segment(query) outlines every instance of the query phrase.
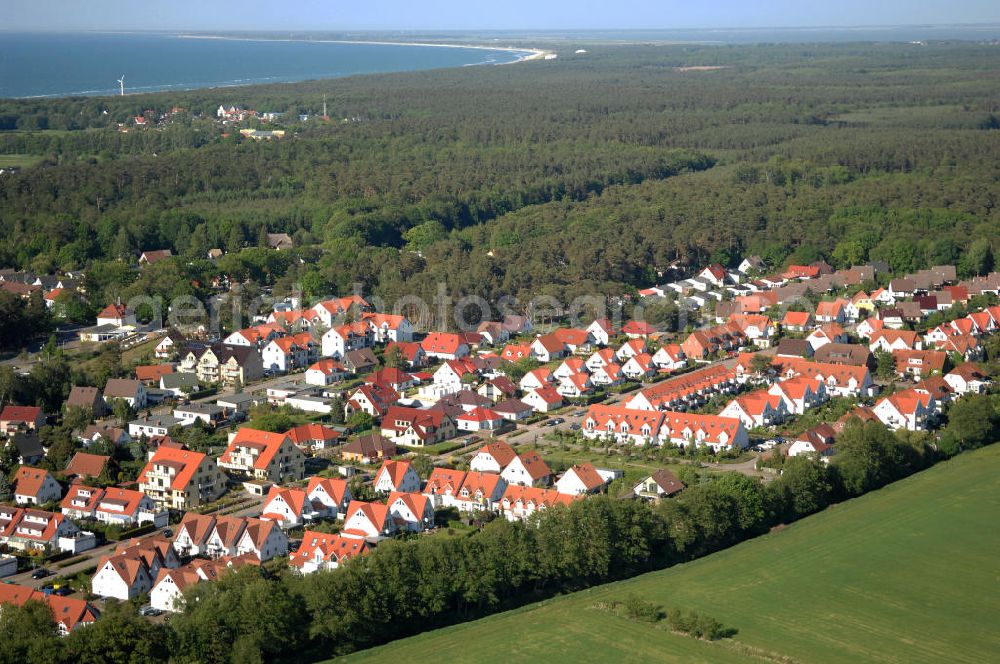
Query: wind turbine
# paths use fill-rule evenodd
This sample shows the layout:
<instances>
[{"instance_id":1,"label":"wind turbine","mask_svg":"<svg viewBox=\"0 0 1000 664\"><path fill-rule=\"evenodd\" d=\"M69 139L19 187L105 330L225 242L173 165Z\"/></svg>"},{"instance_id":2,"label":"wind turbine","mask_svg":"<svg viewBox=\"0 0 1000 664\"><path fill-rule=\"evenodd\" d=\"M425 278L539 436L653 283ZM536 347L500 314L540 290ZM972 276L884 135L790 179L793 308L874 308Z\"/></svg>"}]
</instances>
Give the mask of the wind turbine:
<instances>
[{"instance_id":1,"label":"wind turbine","mask_svg":"<svg viewBox=\"0 0 1000 664\"><path fill-rule=\"evenodd\" d=\"M124 96L125 92L124 91L124 85L125 75L123 74L121 78L116 80L120 85L120 92L121 96Z\"/></svg>"}]
</instances>

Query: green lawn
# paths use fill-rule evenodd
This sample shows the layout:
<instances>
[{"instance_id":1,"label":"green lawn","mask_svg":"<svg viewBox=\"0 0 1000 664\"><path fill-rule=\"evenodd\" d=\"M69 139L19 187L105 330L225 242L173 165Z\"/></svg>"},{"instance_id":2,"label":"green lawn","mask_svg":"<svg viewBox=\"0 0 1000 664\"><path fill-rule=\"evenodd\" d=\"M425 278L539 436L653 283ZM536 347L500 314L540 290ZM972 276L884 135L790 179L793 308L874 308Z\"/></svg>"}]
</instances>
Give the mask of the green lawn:
<instances>
[{"instance_id":1,"label":"green lawn","mask_svg":"<svg viewBox=\"0 0 1000 664\"><path fill-rule=\"evenodd\" d=\"M997 565L1000 537L995 521L1000 511L1000 444L959 458L771 534L684 565L389 644L348 658L352 662L420 661L432 655L450 662L642 662L759 660L752 652L790 662L994 662L1000 650L1000 576ZM597 600L622 599L631 593L664 606L700 610L739 630L734 642L703 643L591 608Z\"/></svg>"},{"instance_id":2,"label":"green lawn","mask_svg":"<svg viewBox=\"0 0 1000 664\"><path fill-rule=\"evenodd\" d=\"M9 168L14 167L27 168L38 164L44 158L40 155L22 154L0 154L0 168Z\"/></svg>"}]
</instances>

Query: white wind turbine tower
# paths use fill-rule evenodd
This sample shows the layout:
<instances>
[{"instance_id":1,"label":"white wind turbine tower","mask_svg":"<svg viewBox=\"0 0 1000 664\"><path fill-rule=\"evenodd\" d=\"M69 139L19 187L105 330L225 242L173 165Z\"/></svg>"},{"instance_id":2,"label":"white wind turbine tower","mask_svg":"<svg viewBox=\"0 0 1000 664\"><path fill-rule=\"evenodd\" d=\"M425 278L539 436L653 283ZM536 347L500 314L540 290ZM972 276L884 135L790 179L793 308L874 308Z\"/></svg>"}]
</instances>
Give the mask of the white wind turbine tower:
<instances>
[{"instance_id":1,"label":"white wind turbine tower","mask_svg":"<svg viewBox=\"0 0 1000 664\"><path fill-rule=\"evenodd\" d=\"M116 80L120 85L120 92L121 96L124 96L124 85L125 75L123 74L121 78Z\"/></svg>"}]
</instances>

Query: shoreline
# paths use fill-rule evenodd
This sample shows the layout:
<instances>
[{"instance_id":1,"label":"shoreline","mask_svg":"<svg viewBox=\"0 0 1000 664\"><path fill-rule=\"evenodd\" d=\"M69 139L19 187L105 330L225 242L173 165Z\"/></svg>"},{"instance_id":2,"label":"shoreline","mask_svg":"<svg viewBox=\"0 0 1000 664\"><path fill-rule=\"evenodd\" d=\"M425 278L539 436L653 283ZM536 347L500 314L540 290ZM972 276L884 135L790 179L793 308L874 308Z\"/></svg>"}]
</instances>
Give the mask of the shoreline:
<instances>
[{"instance_id":1,"label":"shoreline","mask_svg":"<svg viewBox=\"0 0 1000 664\"><path fill-rule=\"evenodd\" d=\"M230 41L310 43L357 44L392 46L409 46L498 51L516 54L517 59L510 63L499 64L511 64L539 59L553 52L547 50L535 48L519 48L507 46L492 46L477 44L418 42L332 39L303 39L251 37L233 37L221 35L180 33L175 33L174 37L184 39L198 39Z\"/></svg>"}]
</instances>

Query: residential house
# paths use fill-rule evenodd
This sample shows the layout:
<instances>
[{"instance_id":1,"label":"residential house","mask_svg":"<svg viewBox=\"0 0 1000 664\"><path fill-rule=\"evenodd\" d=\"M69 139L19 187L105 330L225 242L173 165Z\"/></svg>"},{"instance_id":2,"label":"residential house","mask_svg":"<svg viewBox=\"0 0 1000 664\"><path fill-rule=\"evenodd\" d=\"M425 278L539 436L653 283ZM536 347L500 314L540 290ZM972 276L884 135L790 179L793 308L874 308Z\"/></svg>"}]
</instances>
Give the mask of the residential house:
<instances>
[{"instance_id":1,"label":"residential house","mask_svg":"<svg viewBox=\"0 0 1000 664\"><path fill-rule=\"evenodd\" d=\"M351 560L366 554L371 550L368 544L362 539L347 537L337 534L320 533L308 530L303 535L298 549L290 555L289 565L303 574L308 574L318 571L323 571L337 569Z\"/></svg>"},{"instance_id":2,"label":"residential house","mask_svg":"<svg viewBox=\"0 0 1000 664\"><path fill-rule=\"evenodd\" d=\"M633 493L639 498L656 501L674 496L684 490L685 486L671 471L664 469L659 469L633 487Z\"/></svg>"},{"instance_id":3,"label":"residential house","mask_svg":"<svg viewBox=\"0 0 1000 664\"><path fill-rule=\"evenodd\" d=\"M225 492L227 481L224 475L220 470L214 458L198 452L160 445L137 478L139 490L154 500L159 506L180 510L185 510L215 501Z\"/></svg>"},{"instance_id":4,"label":"residential house","mask_svg":"<svg viewBox=\"0 0 1000 664\"><path fill-rule=\"evenodd\" d=\"M426 355L420 343L416 342L391 342L386 345L385 352L385 356L389 357L391 353L398 352L400 356L410 369L421 367L426 363Z\"/></svg>"},{"instance_id":5,"label":"residential house","mask_svg":"<svg viewBox=\"0 0 1000 664\"><path fill-rule=\"evenodd\" d=\"M60 500L62 496L62 488L47 470L28 466L20 466L12 478L13 492L15 503L19 505L41 505L48 502Z\"/></svg>"},{"instance_id":6,"label":"residential house","mask_svg":"<svg viewBox=\"0 0 1000 664\"><path fill-rule=\"evenodd\" d=\"M144 558L140 556L123 553L102 558L97 565L97 570L91 581L91 590L93 594L107 598L115 598L125 602L134 599L151 590L154 578Z\"/></svg>"},{"instance_id":7,"label":"residential house","mask_svg":"<svg viewBox=\"0 0 1000 664\"><path fill-rule=\"evenodd\" d=\"M347 369L339 361L331 359L322 359L309 366L305 373L305 382L310 385L319 386L327 386L344 379L349 373Z\"/></svg>"},{"instance_id":8,"label":"residential house","mask_svg":"<svg viewBox=\"0 0 1000 664\"><path fill-rule=\"evenodd\" d=\"M879 350L892 353L891 352L899 350L921 350L923 347L923 343L918 333L905 330L882 330L873 333L869 339L869 350L873 353Z\"/></svg>"},{"instance_id":9,"label":"residential house","mask_svg":"<svg viewBox=\"0 0 1000 664\"><path fill-rule=\"evenodd\" d=\"M384 416L388 411L399 399L399 394L390 387L378 384L369 384L360 387L348 396L345 406L345 413L348 417L355 412L365 412L377 419Z\"/></svg>"},{"instance_id":10,"label":"residential house","mask_svg":"<svg viewBox=\"0 0 1000 664\"><path fill-rule=\"evenodd\" d=\"M512 447L504 441L498 440L481 447L470 461L470 470L478 472L500 473L512 462L516 455Z\"/></svg>"},{"instance_id":11,"label":"residential house","mask_svg":"<svg viewBox=\"0 0 1000 664\"><path fill-rule=\"evenodd\" d=\"M835 430L828 424L824 423L804 432L793 441L786 451L786 455L790 457L801 456L811 456L825 460L832 456L834 451Z\"/></svg>"},{"instance_id":12,"label":"residential house","mask_svg":"<svg viewBox=\"0 0 1000 664\"><path fill-rule=\"evenodd\" d=\"M76 452L68 464L64 472L64 476L68 479L75 479L84 480L90 478L98 478L108 469L108 465L111 458L110 456L90 454L83 452Z\"/></svg>"},{"instance_id":13,"label":"residential house","mask_svg":"<svg viewBox=\"0 0 1000 664\"><path fill-rule=\"evenodd\" d=\"M532 357L540 362L545 363L562 358L569 354L569 350L565 343L555 334L550 334L537 337L530 345Z\"/></svg>"},{"instance_id":14,"label":"residential house","mask_svg":"<svg viewBox=\"0 0 1000 664\"><path fill-rule=\"evenodd\" d=\"M447 413L438 409L422 409L398 406L391 406L383 417L380 426L381 434L399 445L414 447L422 447L439 443L454 437L457 432L456 423Z\"/></svg>"},{"instance_id":15,"label":"residential house","mask_svg":"<svg viewBox=\"0 0 1000 664\"><path fill-rule=\"evenodd\" d=\"M11 436L18 432L29 431L36 432L45 424L46 416L40 407L7 405L0 412L0 433Z\"/></svg>"},{"instance_id":16,"label":"residential house","mask_svg":"<svg viewBox=\"0 0 1000 664\"><path fill-rule=\"evenodd\" d=\"M616 333L610 320L606 318L601 318L593 321L586 329L586 331L595 344L599 346L606 346L610 344L610 340Z\"/></svg>"},{"instance_id":17,"label":"residential house","mask_svg":"<svg viewBox=\"0 0 1000 664\"><path fill-rule=\"evenodd\" d=\"M219 458L219 466L233 472L242 474L258 480L265 480L279 484L286 481L303 479L305 472L305 456L288 435L263 431L242 426L232 438L226 450Z\"/></svg>"},{"instance_id":18,"label":"residential house","mask_svg":"<svg viewBox=\"0 0 1000 664\"><path fill-rule=\"evenodd\" d=\"M296 446L305 451L316 451L331 448L343 441L345 436L343 432L333 428L316 423L308 423L293 428L285 433Z\"/></svg>"},{"instance_id":19,"label":"residential house","mask_svg":"<svg viewBox=\"0 0 1000 664\"><path fill-rule=\"evenodd\" d=\"M398 452L395 442L378 433L362 436L346 444L341 449L341 456L345 461L363 463L374 463L380 460L396 456Z\"/></svg>"},{"instance_id":20,"label":"residential house","mask_svg":"<svg viewBox=\"0 0 1000 664\"><path fill-rule=\"evenodd\" d=\"M352 350L346 352L342 360L343 365L356 375L360 375L368 372L374 369L378 364L378 362L370 348L361 348Z\"/></svg>"},{"instance_id":21,"label":"residential house","mask_svg":"<svg viewBox=\"0 0 1000 664\"><path fill-rule=\"evenodd\" d=\"M102 391L95 387L77 386L73 386L65 404L67 409L72 408L85 408L90 414L93 419L100 418L106 412L106 408Z\"/></svg>"},{"instance_id":22,"label":"residential house","mask_svg":"<svg viewBox=\"0 0 1000 664\"><path fill-rule=\"evenodd\" d=\"M602 490L613 477L610 473L603 475L591 463L573 464L555 483L554 487L559 493L573 495L583 495L596 493Z\"/></svg>"},{"instance_id":23,"label":"residential house","mask_svg":"<svg viewBox=\"0 0 1000 664\"><path fill-rule=\"evenodd\" d=\"M466 474L457 495L453 502L460 512L492 511L497 503L501 500L507 485L506 481L497 473L492 473L473 471Z\"/></svg>"},{"instance_id":24,"label":"residential house","mask_svg":"<svg viewBox=\"0 0 1000 664\"><path fill-rule=\"evenodd\" d=\"M405 492L392 492L387 499L387 505L390 516L400 530L411 532L419 532L432 528L434 524L434 508L428 497L419 493Z\"/></svg>"},{"instance_id":25,"label":"residential house","mask_svg":"<svg viewBox=\"0 0 1000 664\"><path fill-rule=\"evenodd\" d=\"M469 345L463 341L461 336L453 333L437 332L431 332L419 343L426 357L441 360L457 360L469 355L470 351Z\"/></svg>"},{"instance_id":26,"label":"residential house","mask_svg":"<svg viewBox=\"0 0 1000 664\"><path fill-rule=\"evenodd\" d=\"M537 412L543 413L558 409L563 406L563 398L557 389L547 384L541 387L529 389L522 398L522 401L530 406Z\"/></svg>"},{"instance_id":27,"label":"residential house","mask_svg":"<svg viewBox=\"0 0 1000 664\"><path fill-rule=\"evenodd\" d=\"M668 344L661 347L653 354L652 359L655 366L662 370L673 371L683 368L686 364L686 357L679 344Z\"/></svg>"},{"instance_id":28,"label":"residential house","mask_svg":"<svg viewBox=\"0 0 1000 664\"><path fill-rule=\"evenodd\" d=\"M781 395L771 394L764 390L758 390L735 398L718 414L723 417L739 419L747 429L772 426L781 423L787 418L789 411L786 402Z\"/></svg>"},{"instance_id":29,"label":"residential house","mask_svg":"<svg viewBox=\"0 0 1000 664\"><path fill-rule=\"evenodd\" d=\"M783 401L788 412L792 414L803 414L808 410L817 406L828 400L825 383L818 379L802 376L796 376L773 384L768 390L768 394L779 396Z\"/></svg>"},{"instance_id":30,"label":"residential house","mask_svg":"<svg viewBox=\"0 0 1000 664\"><path fill-rule=\"evenodd\" d=\"M405 316L380 313L366 313L362 315L362 320L370 326L376 343L401 342L412 342L413 334L413 329L412 325Z\"/></svg>"},{"instance_id":31,"label":"residential house","mask_svg":"<svg viewBox=\"0 0 1000 664\"><path fill-rule=\"evenodd\" d=\"M483 407L477 407L471 411L457 416L455 419L456 425L458 430L475 432L482 431L493 431L502 427L505 420L500 414L491 409Z\"/></svg>"},{"instance_id":32,"label":"residential house","mask_svg":"<svg viewBox=\"0 0 1000 664\"><path fill-rule=\"evenodd\" d=\"M536 451L530 451L516 456L509 462L500 475L507 483L524 486L546 486L551 482L552 472Z\"/></svg>"},{"instance_id":33,"label":"residential house","mask_svg":"<svg viewBox=\"0 0 1000 664\"><path fill-rule=\"evenodd\" d=\"M512 484L508 484L500 501L499 507L506 518L511 521L528 519L534 513L560 505L569 505L580 497L567 494L562 494L555 490Z\"/></svg>"},{"instance_id":34,"label":"residential house","mask_svg":"<svg viewBox=\"0 0 1000 664\"><path fill-rule=\"evenodd\" d=\"M374 333L371 327L361 321L357 321L328 329L321 337L322 353L323 357L330 357L339 360L345 358L348 352L370 347L374 342Z\"/></svg>"},{"instance_id":35,"label":"residential house","mask_svg":"<svg viewBox=\"0 0 1000 664\"><path fill-rule=\"evenodd\" d=\"M895 361L897 374L901 376L911 376L919 380L933 374L939 374L943 373L947 355L944 351L916 350L903 349L892 352Z\"/></svg>"},{"instance_id":36,"label":"residential house","mask_svg":"<svg viewBox=\"0 0 1000 664\"><path fill-rule=\"evenodd\" d=\"M534 408L520 399L510 398L495 405L490 408L505 420L515 422L523 421L531 417L534 412Z\"/></svg>"},{"instance_id":37,"label":"residential house","mask_svg":"<svg viewBox=\"0 0 1000 664\"><path fill-rule=\"evenodd\" d=\"M925 430L936 415L936 404L933 396L914 389L910 389L895 393L883 398L872 408L873 412L884 425L893 430L902 429L913 431Z\"/></svg>"},{"instance_id":38,"label":"residential house","mask_svg":"<svg viewBox=\"0 0 1000 664\"><path fill-rule=\"evenodd\" d=\"M127 326L136 326L136 320L134 312L122 304L118 303L109 305L98 314L96 320L96 325L100 327L105 325L120 328Z\"/></svg>"},{"instance_id":39,"label":"residential house","mask_svg":"<svg viewBox=\"0 0 1000 664\"><path fill-rule=\"evenodd\" d=\"M345 512L344 526L341 532L345 537L377 541L396 532L397 526L389 511L389 506L385 504L352 500Z\"/></svg>"},{"instance_id":40,"label":"residential house","mask_svg":"<svg viewBox=\"0 0 1000 664\"><path fill-rule=\"evenodd\" d=\"M60 549L60 539L76 537L80 532L76 525L61 514L34 509L0 505L0 543L14 550L29 552L54 552Z\"/></svg>"},{"instance_id":41,"label":"residential house","mask_svg":"<svg viewBox=\"0 0 1000 664\"><path fill-rule=\"evenodd\" d=\"M61 596L47 593L23 586L11 584L0 584L0 605L22 606L29 601L39 602L46 605L51 612L60 636L65 636L78 628L92 625L100 617L100 612L88 602L82 599Z\"/></svg>"},{"instance_id":42,"label":"residential house","mask_svg":"<svg viewBox=\"0 0 1000 664\"><path fill-rule=\"evenodd\" d=\"M946 382L956 394L962 395L970 393L977 394L982 393L991 382L987 374L974 363L966 362L956 366L943 377Z\"/></svg>"},{"instance_id":43,"label":"residential house","mask_svg":"<svg viewBox=\"0 0 1000 664\"><path fill-rule=\"evenodd\" d=\"M194 373L179 372L165 375L160 378L159 384L159 388L165 392L179 398L197 391L200 389L200 385L198 375Z\"/></svg>"},{"instance_id":44,"label":"residential house","mask_svg":"<svg viewBox=\"0 0 1000 664\"><path fill-rule=\"evenodd\" d=\"M448 468L434 466L421 493L430 499L433 508L451 507L455 505L455 500L466 477L467 472Z\"/></svg>"},{"instance_id":45,"label":"residential house","mask_svg":"<svg viewBox=\"0 0 1000 664\"><path fill-rule=\"evenodd\" d=\"M145 437L166 436L171 428L185 425L184 421L179 418L165 415L153 415L128 422L128 434L130 438L136 439Z\"/></svg>"},{"instance_id":46,"label":"residential house","mask_svg":"<svg viewBox=\"0 0 1000 664\"><path fill-rule=\"evenodd\" d=\"M385 460L376 474L373 483L373 487L376 493L407 492L419 492L421 483L420 478L412 467L409 461L395 461Z\"/></svg>"}]
</instances>

